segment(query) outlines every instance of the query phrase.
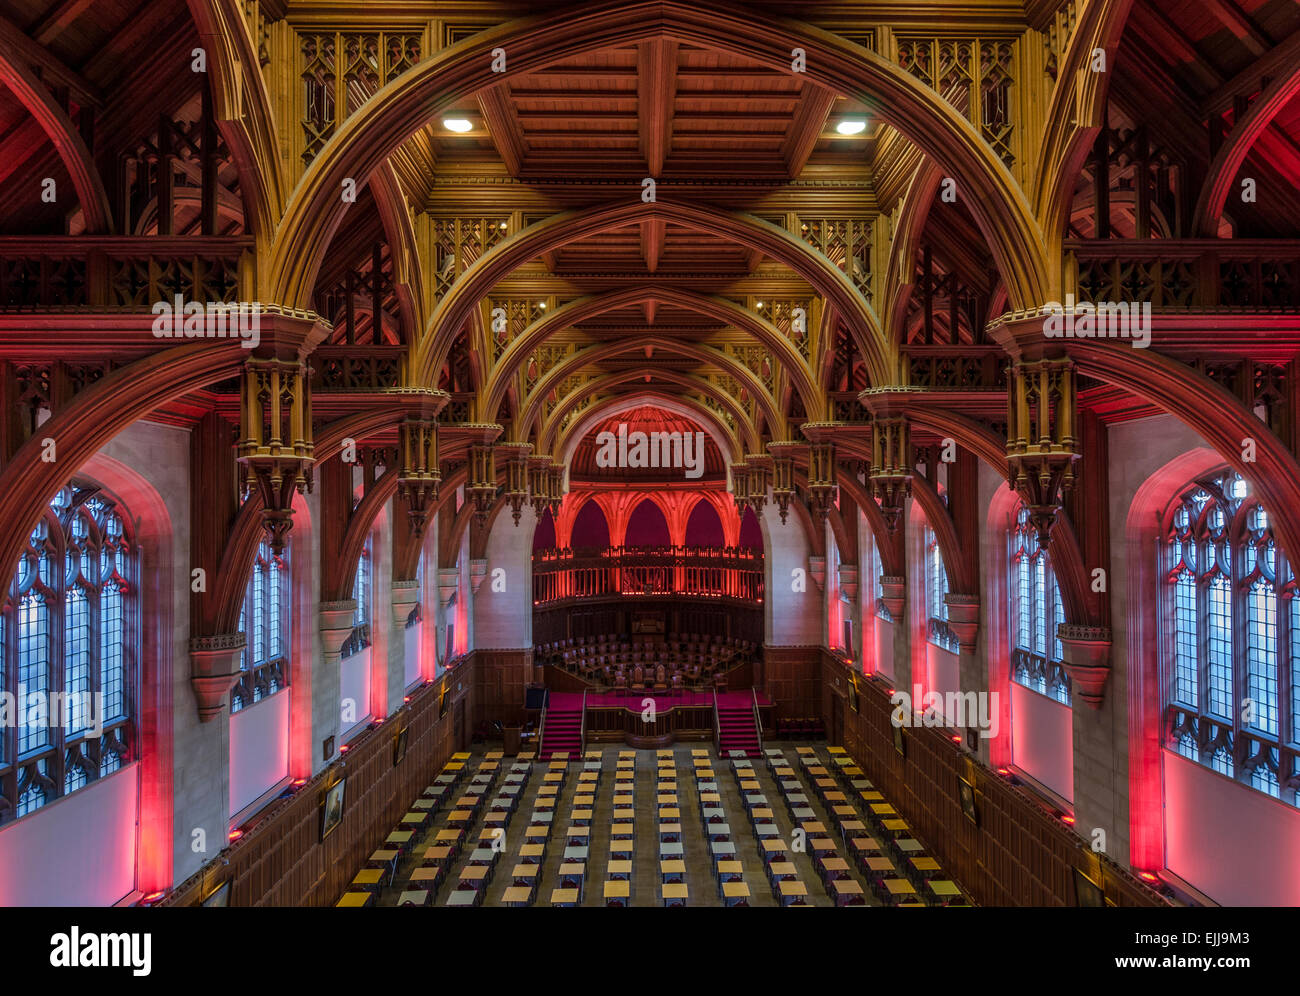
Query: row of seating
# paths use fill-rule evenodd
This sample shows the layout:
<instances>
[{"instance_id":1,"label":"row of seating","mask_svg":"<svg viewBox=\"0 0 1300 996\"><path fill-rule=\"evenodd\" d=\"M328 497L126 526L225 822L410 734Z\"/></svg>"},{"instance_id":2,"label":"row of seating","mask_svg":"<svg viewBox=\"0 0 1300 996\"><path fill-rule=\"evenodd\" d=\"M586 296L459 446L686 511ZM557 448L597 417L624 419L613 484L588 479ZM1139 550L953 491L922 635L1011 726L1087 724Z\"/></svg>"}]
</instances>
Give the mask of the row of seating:
<instances>
[{"instance_id":1,"label":"row of seating","mask_svg":"<svg viewBox=\"0 0 1300 996\"><path fill-rule=\"evenodd\" d=\"M825 734L825 728L820 718L812 717L778 717L775 722L775 726L772 732L772 736L779 739L816 740L824 738Z\"/></svg>"},{"instance_id":2,"label":"row of seating","mask_svg":"<svg viewBox=\"0 0 1300 996\"><path fill-rule=\"evenodd\" d=\"M633 644L622 638L608 635L587 635L539 644L538 649L547 652L560 652L567 649L596 648L602 653L625 655L623 659L637 659L636 654L645 655L663 651L678 654L709 653L720 647L733 648L741 652L751 652L758 647L751 641L709 634L688 633L676 636L653 644L641 643Z\"/></svg>"},{"instance_id":3,"label":"row of seating","mask_svg":"<svg viewBox=\"0 0 1300 996\"><path fill-rule=\"evenodd\" d=\"M830 747L831 767L829 773L810 748L799 748L801 762L813 780L814 789L823 797L834 819L842 820L841 829L874 893L883 904L892 906L969 905L956 885L944 875L939 865L907 824L841 747ZM858 818L859 809L866 818L866 827ZM849 792L853 793L853 806L848 805Z\"/></svg>"},{"instance_id":4,"label":"row of seating","mask_svg":"<svg viewBox=\"0 0 1300 996\"><path fill-rule=\"evenodd\" d=\"M837 849L844 842L872 893L882 905L968 905L901 818L841 748L828 748L829 762L823 762L812 747L800 746L794 766L780 748L768 747L764 757L827 895L838 905L864 905L864 890ZM443 901L450 906L480 906L505 856L505 832L523 797L533 770L532 755L524 755L505 770L500 752L491 752L469 777L470 755L454 756L371 857L338 905L369 905L393 881L400 858L417 853L417 866L404 874L397 905L429 905L445 881L450 886ZM556 808L571 770L567 756L556 756L544 770L508 883L499 899L506 905L532 905L538 897L548 844L561 824ZM750 759L737 750L729 759L775 898L785 906L811 903ZM751 897L737 853L733 822L718 788L711 751L692 750L702 828L711 856L717 890L726 905L748 905ZM550 905L580 905L585 891L592 820L603 767L603 750L592 747L582 760L562 842L564 851ZM662 749L657 758L654 804L659 826L659 900L671 907L688 903L676 754ZM635 848L635 751L621 750L617 762L607 865L601 898L608 907L632 904ZM818 817L809 797L817 796L828 816ZM483 823L470 846L471 827ZM453 868L469 847L460 871Z\"/></svg>"},{"instance_id":5,"label":"row of seating","mask_svg":"<svg viewBox=\"0 0 1300 996\"><path fill-rule=\"evenodd\" d=\"M593 683L612 688L629 686L638 667L642 669L644 685L649 685L656 668L666 667L665 685L671 687L676 672L680 684L696 687L712 683L715 675L752 658L757 649L750 641L701 638L692 633L690 638L651 645L633 644L607 637L570 640L539 645L537 651L540 659Z\"/></svg>"}]
</instances>

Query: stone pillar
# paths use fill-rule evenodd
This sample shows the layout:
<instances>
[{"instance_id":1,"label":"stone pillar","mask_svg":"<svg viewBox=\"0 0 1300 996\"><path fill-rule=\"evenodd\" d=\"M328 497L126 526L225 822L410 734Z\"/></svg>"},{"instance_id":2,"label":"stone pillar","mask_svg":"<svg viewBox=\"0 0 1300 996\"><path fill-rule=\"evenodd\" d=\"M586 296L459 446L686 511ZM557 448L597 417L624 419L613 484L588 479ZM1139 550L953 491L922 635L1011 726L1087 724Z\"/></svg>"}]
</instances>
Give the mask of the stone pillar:
<instances>
[{"instance_id":1,"label":"stone pillar","mask_svg":"<svg viewBox=\"0 0 1300 996\"><path fill-rule=\"evenodd\" d=\"M320 603L319 612L322 653L322 660L313 680L313 769L318 770L331 760L321 752L324 739L335 737L335 753L340 745L337 740L341 724L341 648L353 630L353 618L357 605L356 600Z\"/></svg>"},{"instance_id":2,"label":"stone pillar","mask_svg":"<svg viewBox=\"0 0 1300 996\"><path fill-rule=\"evenodd\" d=\"M390 585L392 616L389 662L389 684L388 697L390 715L402 705L406 690L407 620L412 610L420 601L420 591L418 579L394 580ZM419 674L419 643L410 651L418 657L415 672Z\"/></svg>"}]
</instances>

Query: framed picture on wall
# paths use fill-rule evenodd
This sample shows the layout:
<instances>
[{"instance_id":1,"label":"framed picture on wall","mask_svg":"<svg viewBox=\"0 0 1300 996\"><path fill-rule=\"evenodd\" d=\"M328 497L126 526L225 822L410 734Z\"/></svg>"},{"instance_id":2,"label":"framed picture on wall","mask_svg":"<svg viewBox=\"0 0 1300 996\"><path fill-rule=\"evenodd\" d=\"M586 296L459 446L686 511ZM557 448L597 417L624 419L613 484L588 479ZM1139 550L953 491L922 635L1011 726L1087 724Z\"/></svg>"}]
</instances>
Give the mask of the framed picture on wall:
<instances>
[{"instance_id":1,"label":"framed picture on wall","mask_svg":"<svg viewBox=\"0 0 1300 996\"><path fill-rule=\"evenodd\" d=\"M897 752L900 756L905 758L906 754L905 745L905 741L903 731L901 725L893 725L893 731L894 745Z\"/></svg>"},{"instance_id":2,"label":"framed picture on wall","mask_svg":"<svg viewBox=\"0 0 1300 996\"><path fill-rule=\"evenodd\" d=\"M228 907L232 883L232 879L228 879L214 889L202 900L200 905L206 907Z\"/></svg>"},{"instance_id":3,"label":"framed picture on wall","mask_svg":"<svg viewBox=\"0 0 1300 996\"><path fill-rule=\"evenodd\" d=\"M395 767L402 761L405 755L407 747L408 728L404 726L395 734L393 753L393 763Z\"/></svg>"},{"instance_id":4,"label":"framed picture on wall","mask_svg":"<svg viewBox=\"0 0 1300 996\"><path fill-rule=\"evenodd\" d=\"M341 778L326 790L322 801L321 838L322 842L341 822L345 798L345 792L346 778Z\"/></svg>"},{"instance_id":5,"label":"framed picture on wall","mask_svg":"<svg viewBox=\"0 0 1300 996\"><path fill-rule=\"evenodd\" d=\"M1107 905L1102 886L1090 878L1080 868L1074 868L1074 874L1076 897L1076 905L1080 907L1103 907Z\"/></svg>"},{"instance_id":6,"label":"framed picture on wall","mask_svg":"<svg viewBox=\"0 0 1300 996\"><path fill-rule=\"evenodd\" d=\"M447 683L445 680L439 692L439 709L438 713L439 719L443 718L446 714L449 705L448 698L448 690Z\"/></svg>"},{"instance_id":7,"label":"framed picture on wall","mask_svg":"<svg viewBox=\"0 0 1300 996\"><path fill-rule=\"evenodd\" d=\"M966 817L975 825L979 826L978 814L974 787L972 783L963 778L959 778L959 794L962 810Z\"/></svg>"},{"instance_id":8,"label":"framed picture on wall","mask_svg":"<svg viewBox=\"0 0 1300 996\"><path fill-rule=\"evenodd\" d=\"M859 712L858 692L857 685L855 680L851 680L848 686L848 699L851 710L855 713Z\"/></svg>"}]
</instances>

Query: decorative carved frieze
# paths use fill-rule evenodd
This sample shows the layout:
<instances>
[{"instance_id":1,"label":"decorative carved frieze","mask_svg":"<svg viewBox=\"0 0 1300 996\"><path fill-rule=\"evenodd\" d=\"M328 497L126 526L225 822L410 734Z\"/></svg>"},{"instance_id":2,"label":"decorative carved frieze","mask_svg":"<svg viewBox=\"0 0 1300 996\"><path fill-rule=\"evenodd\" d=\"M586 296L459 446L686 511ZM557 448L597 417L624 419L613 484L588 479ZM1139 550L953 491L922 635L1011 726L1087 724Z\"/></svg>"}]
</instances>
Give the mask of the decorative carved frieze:
<instances>
[{"instance_id":1,"label":"decorative carved frieze","mask_svg":"<svg viewBox=\"0 0 1300 996\"><path fill-rule=\"evenodd\" d=\"M876 415L872 422L872 460L869 472L872 496L878 500L887 526L891 533L896 531L900 523L906 500L910 497L914 465L908 420L903 416Z\"/></svg>"}]
</instances>

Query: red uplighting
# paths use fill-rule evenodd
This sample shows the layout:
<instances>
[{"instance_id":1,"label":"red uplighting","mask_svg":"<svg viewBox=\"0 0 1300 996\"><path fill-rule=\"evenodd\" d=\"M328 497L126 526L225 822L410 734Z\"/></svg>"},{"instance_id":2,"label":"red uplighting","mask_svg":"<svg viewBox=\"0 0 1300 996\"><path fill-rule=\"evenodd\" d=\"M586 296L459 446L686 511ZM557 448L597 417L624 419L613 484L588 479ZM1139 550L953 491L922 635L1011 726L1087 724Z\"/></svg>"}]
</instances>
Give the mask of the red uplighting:
<instances>
[{"instance_id":1,"label":"red uplighting","mask_svg":"<svg viewBox=\"0 0 1300 996\"><path fill-rule=\"evenodd\" d=\"M306 784L307 779L301 778L293 781L292 784L293 787L300 787Z\"/></svg>"},{"instance_id":2,"label":"red uplighting","mask_svg":"<svg viewBox=\"0 0 1300 996\"><path fill-rule=\"evenodd\" d=\"M1007 776L1011 775L1009 769L1004 767L996 769L999 775Z\"/></svg>"},{"instance_id":3,"label":"red uplighting","mask_svg":"<svg viewBox=\"0 0 1300 996\"><path fill-rule=\"evenodd\" d=\"M896 692L895 688L891 687L890 686L887 691L890 696L893 696Z\"/></svg>"},{"instance_id":4,"label":"red uplighting","mask_svg":"<svg viewBox=\"0 0 1300 996\"><path fill-rule=\"evenodd\" d=\"M951 738L954 743L960 744L962 741L962 737L958 734L954 734Z\"/></svg>"},{"instance_id":5,"label":"red uplighting","mask_svg":"<svg viewBox=\"0 0 1300 996\"><path fill-rule=\"evenodd\" d=\"M154 892L144 897L143 902L147 904L153 903L159 901L165 896L165 892L161 891Z\"/></svg>"},{"instance_id":6,"label":"red uplighting","mask_svg":"<svg viewBox=\"0 0 1300 996\"><path fill-rule=\"evenodd\" d=\"M1139 877L1144 880L1149 882L1154 883L1159 881L1157 876L1150 872L1144 871L1139 873Z\"/></svg>"},{"instance_id":7,"label":"red uplighting","mask_svg":"<svg viewBox=\"0 0 1300 996\"><path fill-rule=\"evenodd\" d=\"M340 754L345 753L350 749L348 745L341 745L339 749Z\"/></svg>"},{"instance_id":8,"label":"red uplighting","mask_svg":"<svg viewBox=\"0 0 1300 996\"><path fill-rule=\"evenodd\" d=\"M1074 825L1075 821L1075 817L1068 815L1062 815L1062 821L1070 825Z\"/></svg>"},{"instance_id":9,"label":"red uplighting","mask_svg":"<svg viewBox=\"0 0 1300 996\"><path fill-rule=\"evenodd\" d=\"M403 698L404 703L409 703L410 701L410 696L404 696L404 700Z\"/></svg>"},{"instance_id":10,"label":"red uplighting","mask_svg":"<svg viewBox=\"0 0 1300 996\"><path fill-rule=\"evenodd\" d=\"M233 842L239 839L243 836L243 831L239 829L235 829L229 832L229 840Z\"/></svg>"}]
</instances>

